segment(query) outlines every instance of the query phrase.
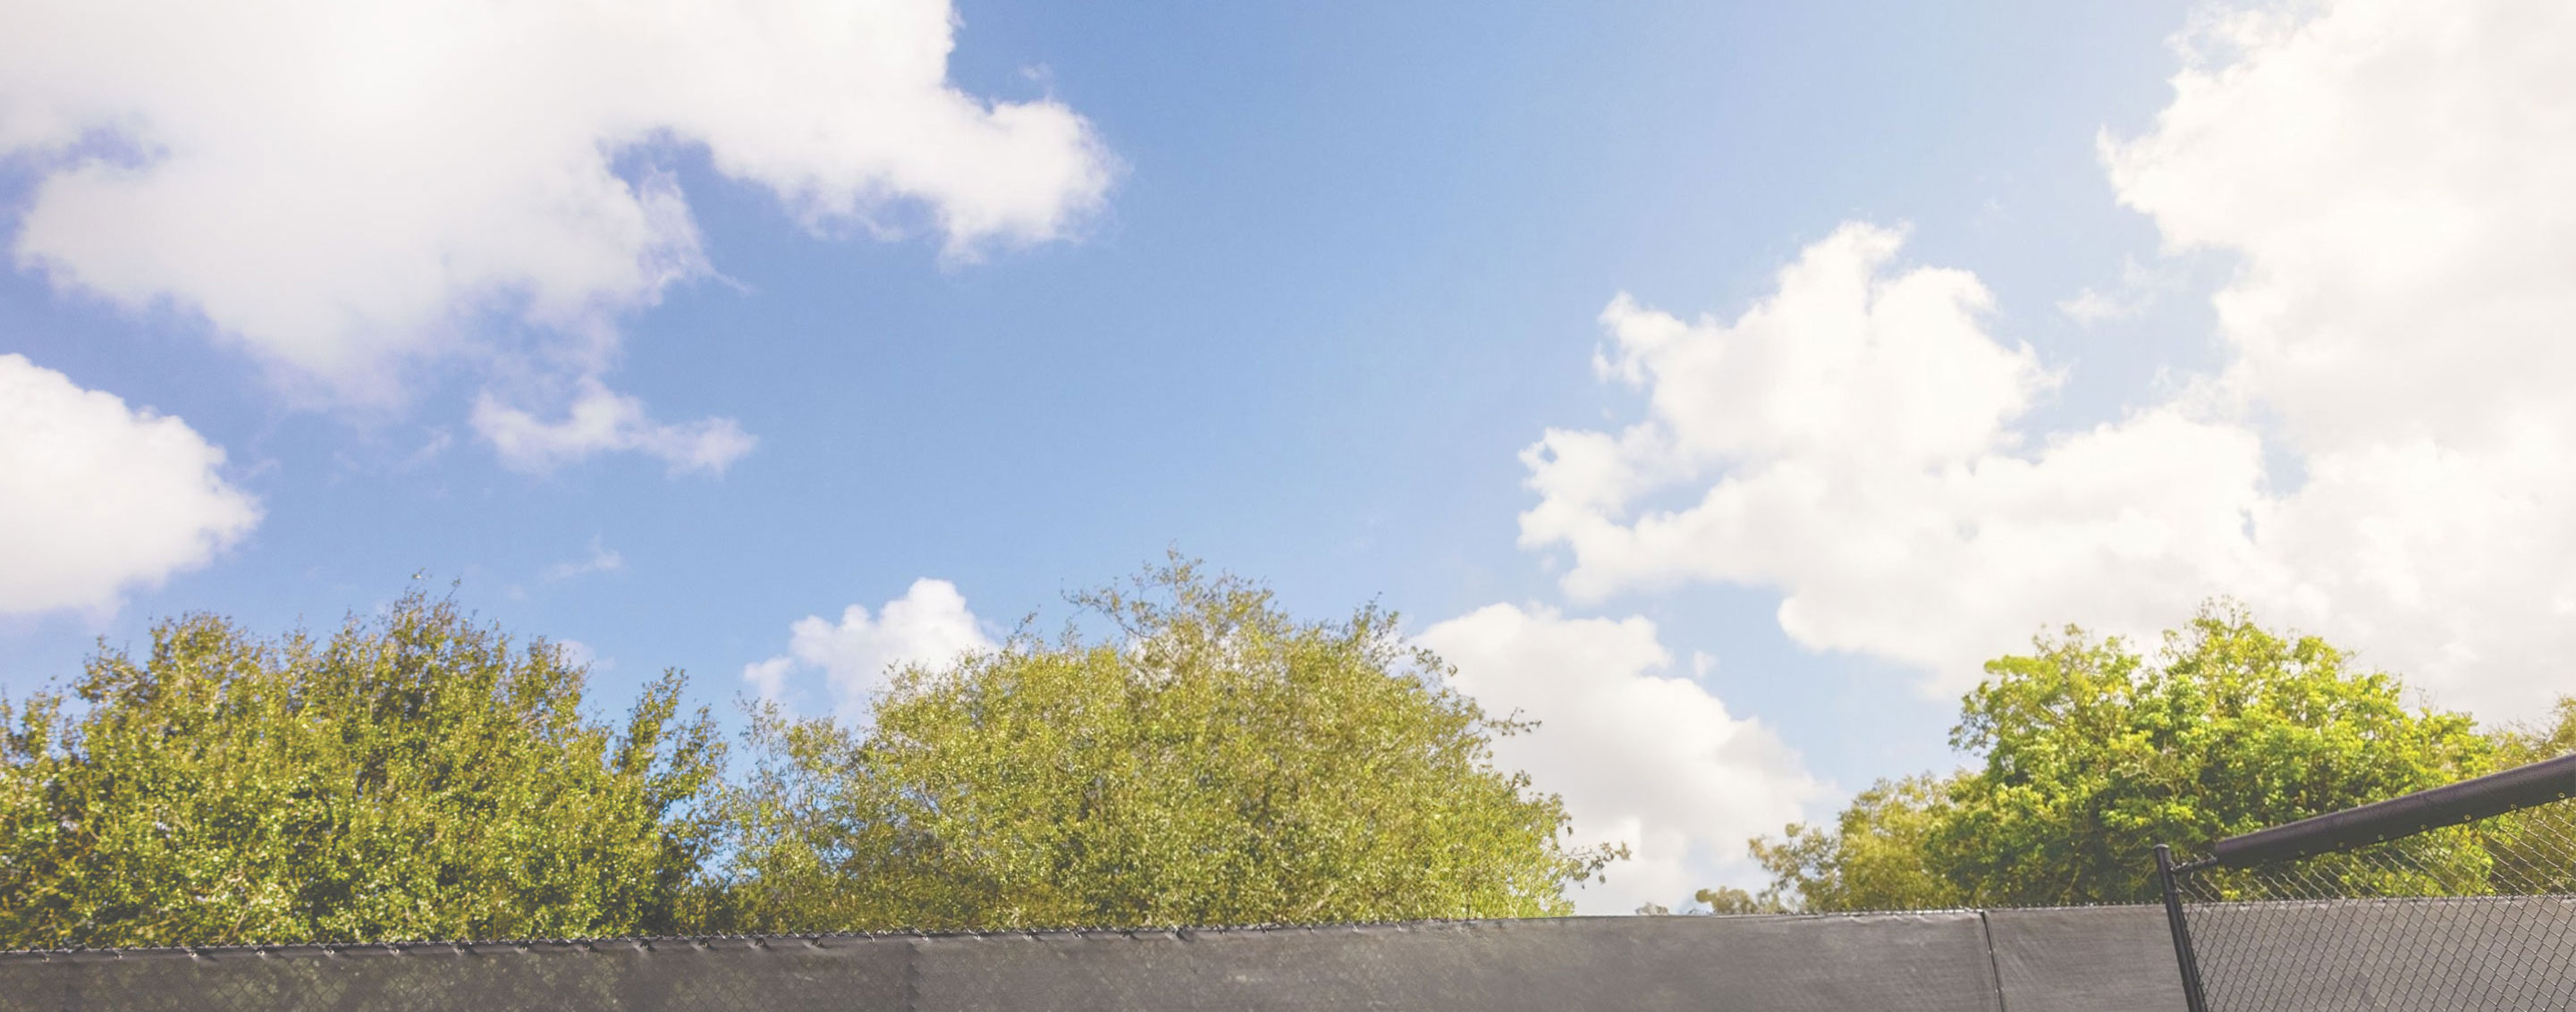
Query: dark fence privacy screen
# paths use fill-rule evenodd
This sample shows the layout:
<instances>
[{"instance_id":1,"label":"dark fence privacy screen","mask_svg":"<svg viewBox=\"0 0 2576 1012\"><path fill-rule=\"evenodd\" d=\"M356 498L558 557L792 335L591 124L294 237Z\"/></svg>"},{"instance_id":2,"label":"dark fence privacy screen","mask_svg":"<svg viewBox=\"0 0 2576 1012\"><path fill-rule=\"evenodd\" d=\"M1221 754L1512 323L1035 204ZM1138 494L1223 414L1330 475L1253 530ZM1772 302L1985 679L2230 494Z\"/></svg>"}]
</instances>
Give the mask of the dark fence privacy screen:
<instances>
[{"instance_id":1,"label":"dark fence privacy screen","mask_svg":"<svg viewBox=\"0 0 2576 1012\"><path fill-rule=\"evenodd\" d=\"M797 937L0 953L0 1012L521 1012L749 1012L1037 1010L1615 1009L1756 1012L2288 1012L2292 1010L2576 1010L2576 800L2576 757L2222 842L2204 859L2170 868L2166 906L1799 916L1576 918L1267 929Z\"/></svg>"},{"instance_id":2,"label":"dark fence privacy screen","mask_svg":"<svg viewBox=\"0 0 2576 1012\"><path fill-rule=\"evenodd\" d=\"M2308 1010L2576 1010L2576 799L2576 755L2490 777L2221 842L2206 859L2176 867L2168 879L2187 966L2196 967L2201 1012L2304 1012Z\"/></svg>"},{"instance_id":3,"label":"dark fence privacy screen","mask_svg":"<svg viewBox=\"0 0 2576 1012\"><path fill-rule=\"evenodd\" d=\"M637 941L10 954L0 955L0 1012L159 1012L163 1010L553 1012L909 1010L1488 1010L1918 1010L1924 1012L2175 1012L2182 1003L2162 914L2151 907L1833 916L1593 918L1273 929Z\"/></svg>"}]
</instances>

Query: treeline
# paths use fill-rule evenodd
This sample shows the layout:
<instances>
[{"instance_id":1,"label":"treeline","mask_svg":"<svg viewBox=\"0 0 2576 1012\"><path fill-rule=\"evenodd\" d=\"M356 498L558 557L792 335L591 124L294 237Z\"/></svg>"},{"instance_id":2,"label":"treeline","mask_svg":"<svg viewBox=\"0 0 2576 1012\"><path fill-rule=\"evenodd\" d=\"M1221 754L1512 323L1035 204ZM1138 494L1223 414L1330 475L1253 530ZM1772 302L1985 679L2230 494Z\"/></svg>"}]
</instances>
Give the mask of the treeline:
<instances>
[{"instance_id":1,"label":"treeline","mask_svg":"<svg viewBox=\"0 0 2576 1012\"><path fill-rule=\"evenodd\" d=\"M996 650L894 672L862 724L798 718L754 702L738 735L682 704L684 677L668 671L607 721L588 702L587 672L544 639L519 641L419 591L326 637L257 635L211 614L161 622L141 657L103 646L67 691L0 701L0 948L933 929L1323 922L1567 914L1566 891L1626 853L1573 840L1561 800L1491 762L1492 741L1528 728L1452 691L1441 659L1404 641L1392 615L1368 606L1330 623L1292 619L1260 587L1180 562L1075 598L1096 633L1016 634ZM2154 898L2148 853L2157 842L2190 846L2576 749L2576 700L2548 728L2482 730L2465 714L2407 706L2401 683L2318 639L2266 632L2240 609L2213 605L2167 638L2155 658L2075 629L1988 664L1952 735L1969 768L1876 783L1832 820L1750 842L1771 885L1700 893L1720 913L2140 902ZM2530 864L2512 837L2450 831L2423 860Z\"/></svg>"},{"instance_id":2,"label":"treeline","mask_svg":"<svg viewBox=\"0 0 2576 1012\"><path fill-rule=\"evenodd\" d=\"M2168 632L2154 662L2117 638L2094 638L2076 627L2037 642L2032 653L1989 661L1986 680L1965 698L1950 743L1975 762L1956 773L1879 781L1826 824L1788 826L1782 835L1751 840L1750 853L1773 877L1764 890L1709 889L1697 897L1718 912L1874 910L2150 902L2158 898L2150 852L2160 842L2188 850L2229 836L2403 794L2576 750L2576 699L2562 699L2549 725L2483 730L2465 713L2409 706L2397 676L2356 666L2349 654L2316 637L2290 637L2263 630L2237 605L2206 606L2185 628ZM2507 824L2503 833L2464 828L2427 835L2416 860L2448 865L2474 882L2490 867L2563 867L2564 854L2509 852L2548 844L2517 839Z\"/></svg>"},{"instance_id":3,"label":"treeline","mask_svg":"<svg viewBox=\"0 0 2576 1012\"><path fill-rule=\"evenodd\" d=\"M211 614L160 623L143 657L103 646L68 692L0 702L0 948L1057 926L1124 926L1550 915L1568 912L1565 885L1595 874L1621 851L1573 845L1561 801L1491 764L1490 741L1522 729L1448 689L1441 661L1400 638L1392 615L1367 607L1337 622L1297 622L1258 587L1177 564L1076 599L1108 628L1100 637L1016 635L995 651L895 673L863 727L752 706L747 734L727 737L706 710L683 711L683 676L666 672L611 723L586 709L586 671L545 640L519 641L417 591L329 636L261 637Z\"/></svg>"}]
</instances>

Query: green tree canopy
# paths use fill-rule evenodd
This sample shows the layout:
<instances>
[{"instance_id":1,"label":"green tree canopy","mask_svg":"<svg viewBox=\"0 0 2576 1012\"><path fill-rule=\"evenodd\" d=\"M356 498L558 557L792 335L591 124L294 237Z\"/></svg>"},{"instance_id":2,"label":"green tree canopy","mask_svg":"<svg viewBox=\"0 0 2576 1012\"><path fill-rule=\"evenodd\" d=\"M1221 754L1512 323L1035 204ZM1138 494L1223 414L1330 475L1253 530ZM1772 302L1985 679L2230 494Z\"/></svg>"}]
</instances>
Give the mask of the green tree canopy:
<instances>
[{"instance_id":1,"label":"green tree canopy","mask_svg":"<svg viewBox=\"0 0 2576 1012\"><path fill-rule=\"evenodd\" d=\"M2450 782L2488 769L2496 747L2465 714L2409 708L2393 675L2354 667L2347 655L2319 638L2286 636L2263 630L2238 606L2214 603L2167 637L2153 665L2117 638L2097 639L2076 628L2035 641L2035 652L1989 661L1986 681L1966 697L1951 743L1982 762L1952 777L1883 784L1861 796L1833 827L1790 826L1784 840L1754 840L1753 853L1775 876L1774 892L1812 909L1901 908L1926 904L2031 905L2145 901L2155 895L2150 851L2157 842L2192 848L2235 834Z\"/></svg>"},{"instance_id":2,"label":"green tree canopy","mask_svg":"<svg viewBox=\"0 0 2576 1012\"><path fill-rule=\"evenodd\" d=\"M1950 779L1920 775L1897 780L1882 780L1858 794L1831 827L1790 825L1781 839L1757 838L1748 845L1753 858L1775 877L1773 884L1757 895L1743 895L1743 890L1704 890L1699 898L1718 913L1768 912L1791 909L1826 911L1937 909L1963 906L1963 891L1933 866L1927 844L1949 809Z\"/></svg>"},{"instance_id":3,"label":"green tree canopy","mask_svg":"<svg viewBox=\"0 0 2576 1012\"><path fill-rule=\"evenodd\" d=\"M763 712L754 736L760 765L732 801L741 863L732 897L734 926L752 930L1226 924L1565 913L1564 885L1597 872L1614 853L1566 846L1567 817L1558 799L1491 765L1489 742L1524 725L1493 718L1445 685L1446 666L1399 637L1393 615L1365 606L1343 622L1297 622L1262 589L1230 577L1208 579L1181 561L1127 586L1080 595L1075 601L1116 627L1106 638L1016 636L999 650L895 673L863 729Z\"/></svg>"},{"instance_id":4,"label":"green tree canopy","mask_svg":"<svg viewBox=\"0 0 2576 1012\"><path fill-rule=\"evenodd\" d=\"M679 720L675 673L649 686L620 730L581 715L585 673L542 639L521 645L414 591L371 620L353 619L325 643L300 634L265 640L209 615L158 624L146 659L102 647L69 698L48 693L0 706L0 947L101 946L661 933L683 927L713 828L694 803L713 785L721 744L705 714Z\"/></svg>"},{"instance_id":5,"label":"green tree canopy","mask_svg":"<svg viewBox=\"0 0 2576 1012\"><path fill-rule=\"evenodd\" d=\"M2503 729L2497 736L2500 751L2498 766L2507 767L2541 761L2576 752L2576 696L2560 696L2546 721L2536 725L2514 725Z\"/></svg>"},{"instance_id":6,"label":"green tree canopy","mask_svg":"<svg viewBox=\"0 0 2576 1012\"><path fill-rule=\"evenodd\" d=\"M2570 856L2564 839L2569 819L2576 818L2576 803L2562 802L2557 805L2512 814L2491 821L2480 833L2480 843L2493 857L2492 876L2520 891L2543 891L2562 894L2576 893L2576 856ZM2576 752L2576 697L2560 696L2549 719L2541 724L2506 727L2498 736L2500 768L2547 760Z\"/></svg>"}]
</instances>

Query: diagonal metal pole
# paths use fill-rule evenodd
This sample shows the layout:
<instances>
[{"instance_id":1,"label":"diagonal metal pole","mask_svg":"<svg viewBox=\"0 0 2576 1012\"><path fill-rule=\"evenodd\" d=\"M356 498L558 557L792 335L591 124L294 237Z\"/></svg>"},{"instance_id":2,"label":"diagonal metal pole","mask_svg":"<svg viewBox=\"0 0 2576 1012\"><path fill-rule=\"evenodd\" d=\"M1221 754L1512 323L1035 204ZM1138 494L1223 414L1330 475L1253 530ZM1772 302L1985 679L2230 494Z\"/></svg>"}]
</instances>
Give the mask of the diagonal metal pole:
<instances>
[{"instance_id":1,"label":"diagonal metal pole","mask_svg":"<svg viewBox=\"0 0 2576 1012\"><path fill-rule=\"evenodd\" d=\"M2172 940L2182 981L2188 1012L2208 1012L2188 925L2177 887L2170 849L2167 845L2159 844L2155 846L2155 856Z\"/></svg>"}]
</instances>

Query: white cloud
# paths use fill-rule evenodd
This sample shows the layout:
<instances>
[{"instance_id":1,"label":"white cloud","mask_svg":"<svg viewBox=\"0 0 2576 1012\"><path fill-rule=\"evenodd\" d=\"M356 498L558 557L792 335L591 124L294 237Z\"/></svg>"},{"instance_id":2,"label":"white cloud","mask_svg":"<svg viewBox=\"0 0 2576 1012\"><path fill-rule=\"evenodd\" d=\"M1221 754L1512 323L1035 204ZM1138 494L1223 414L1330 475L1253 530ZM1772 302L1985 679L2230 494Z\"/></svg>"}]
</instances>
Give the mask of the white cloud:
<instances>
[{"instance_id":1,"label":"white cloud","mask_svg":"<svg viewBox=\"0 0 2576 1012\"><path fill-rule=\"evenodd\" d=\"M782 655L747 664L741 676L761 698L774 701L783 699L787 692L787 679L794 671L796 662L793 657Z\"/></svg>"},{"instance_id":2,"label":"white cloud","mask_svg":"<svg viewBox=\"0 0 2576 1012\"><path fill-rule=\"evenodd\" d=\"M962 92L946 79L957 18L947 0L691 0L641 5L562 0L423 0L355 5L312 0L219 4L124 0L72 4L0 0L0 155L17 155L40 176L15 233L14 257L59 285L134 307L173 305L202 315L298 385L361 401L398 401L404 363L452 355L529 364L550 375L596 377L614 358L617 317L655 302L670 283L711 272L689 206L669 174L635 166L676 148L702 149L720 174L766 189L815 232L937 233L949 259L971 258L983 248L1064 238L1104 196L1115 166L1085 119L1055 100L991 101ZM638 440L551 441L552 450L625 448L706 461L722 441L681 448L659 435Z\"/></svg>"},{"instance_id":3,"label":"white cloud","mask_svg":"<svg viewBox=\"0 0 2576 1012\"><path fill-rule=\"evenodd\" d=\"M1497 742L1497 763L1530 772L1538 788L1563 795L1580 842L1624 841L1635 857L1611 867L1608 880L1577 892L1578 906L1591 913L1626 913L1649 901L1676 906L1701 886L1757 880L1744 855L1744 841L1795 820L1823 790L1767 726L1731 715L1722 701L1688 678L1662 673L1673 663L1648 619L1569 619L1552 609L1498 604L1434 625L1417 638L1458 667L1455 685L1497 716L1514 713L1541 723L1536 730Z\"/></svg>"},{"instance_id":4,"label":"white cloud","mask_svg":"<svg viewBox=\"0 0 2576 1012\"><path fill-rule=\"evenodd\" d=\"M615 572L623 569L625 562L621 553L605 547L599 538L594 537L590 543L587 557L582 559L563 562L549 566L543 573L544 579L551 581L567 579L588 574Z\"/></svg>"},{"instance_id":5,"label":"white cloud","mask_svg":"<svg viewBox=\"0 0 2576 1012\"><path fill-rule=\"evenodd\" d=\"M2118 294L2106 294L2091 288L2085 288L2076 295L2059 301L2055 305L2061 313L2081 325L2090 326L2109 321L2131 318L2142 312L2145 307L2143 303Z\"/></svg>"},{"instance_id":6,"label":"white cloud","mask_svg":"<svg viewBox=\"0 0 2576 1012\"><path fill-rule=\"evenodd\" d=\"M2151 133L2127 142L2105 139L2104 154L2122 202L2151 215L2171 247L2232 251L2243 266L2215 298L2222 336L2236 356L2221 378L2227 392L2277 419L2285 448L2302 459L2308 480L2280 503L2266 545L2298 575L2320 623L2442 691L2443 700L2517 710L2569 685L2555 670L2576 644L2576 458L2576 200L2576 34L2576 7L2547 1L2361 2L2213 17L2186 40L2191 59Z\"/></svg>"},{"instance_id":7,"label":"white cloud","mask_svg":"<svg viewBox=\"0 0 2576 1012\"><path fill-rule=\"evenodd\" d=\"M507 406L486 392L476 403L471 419L474 428L491 443L503 462L514 469L540 473L607 451L638 451L663 460L670 474L700 473L719 474L757 445L757 440L731 418L709 418L682 424L654 423L640 399L614 392L588 378L562 421L544 421L528 412Z\"/></svg>"},{"instance_id":8,"label":"white cloud","mask_svg":"<svg viewBox=\"0 0 2576 1012\"><path fill-rule=\"evenodd\" d=\"M1604 373L1647 389L1650 417L1618 433L1554 430L1522 454L1542 502L1521 517L1524 545L1570 547L1575 563L1563 583L1579 600L1700 580L1780 587L1782 627L1806 645L1887 656L1935 671L1944 690L1972 681L1981 660L2023 642L2046 622L2080 619L2126 630L2152 630L2213 590L2239 586L2253 565L2245 524L2260 495L2261 446L2251 435L2174 405L2034 446L2012 425L2054 381L2027 348L2005 348L1982 329L1989 296L1970 274L1925 268L1890 271L1901 237L1887 230L1847 224L1780 273L1778 292L1731 322L1685 322L1619 297L1605 312ZM1697 501L1674 509L1643 508L1639 501L1672 490L1697 490Z\"/></svg>"},{"instance_id":9,"label":"white cloud","mask_svg":"<svg viewBox=\"0 0 2576 1012\"><path fill-rule=\"evenodd\" d=\"M2088 287L2054 304L2059 312L2080 326L2091 327L2104 323L2137 318L2153 306L2160 295L2176 286L2181 279L2173 271L2159 271L2131 259L2124 264L2120 284L2109 292Z\"/></svg>"},{"instance_id":10,"label":"white cloud","mask_svg":"<svg viewBox=\"0 0 2576 1012\"><path fill-rule=\"evenodd\" d=\"M553 641L561 662L568 666L585 668L594 672L614 671L616 665L614 659L600 657L594 648L578 640L561 639Z\"/></svg>"},{"instance_id":11,"label":"white cloud","mask_svg":"<svg viewBox=\"0 0 2576 1012\"><path fill-rule=\"evenodd\" d=\"M2576 641L2576 401L2576 286L2576 62L2576 8L2546 3L2357 1L2210 18L2185 41L2194 58L2152 133L2103 146L2121 201L2153 216L2172 248L2231 251L2242 266L2215 298L2231 363L2166 400L2094 429L2041 434L2018 425L2051 375L2031 355L1984 330L1985 291L1965 273L1892 267L1896 235L1856 224L1807 249L1771 297L1731 322L1686 322L1617 299L1607 312L1604 372L1648 391L1649 416L1621 432L1551 431L1524 455L1541 502L1521 518L1524 545L1571 550L1567 590L1584 599L1698 579L1779 588L1781 626L1803 644L1911 662L1947 691L1977 677L1977 663L2060 621L2137 634L2172 624L2208 594L2236 594L2270 620L2328 634L2434 692L2436 701L2510 717L2567 688L2553 670ZM2265 471L2266 453L2298 462L2296 488Z\"/></svg>"},{"instance_id":12,"label":"white cloud","mask_svg":"<svg viewBox=\"0 0 2576 1012\"><path fill-rule=\"evenodd\" d=\"M2238 354L2226 375L2233 389L2279 414L2300 451L2328 452L2428 438L2470 450L2512 441L2537 426L2565 433L2576 405L2565 393L2576 370L2576 343L2566 339L2576 312L2576 234L2576 121L2576 8L2547 0L2347 0L2304 18L2279 10L2215 17L2188 39L2193 56L2151 133L2126 143L2105 137L2104 155L2122 203L2151 215L2170 247L2233 251L2243 268L2216 298L2223 336Z\"/></svg>"},{"instance_id":13,"label":"white cloud","mask_svg":"<svg viewBox=\"0 0 2576 1012\"><path fill-rule=\"evenodd\" d=\"M177 418L130 408L114 394L82 389L61 373L36 366L21 355L0 355L0 615L77 608L110 611L129 588L156 585L173 573L201 566L254 529L262 514L255 498L225 481L220 472L226 455Z\"/></svg>"},{"instance_id":14,"label":"white cloud","mask_svg":"<svg viewBox=\"0 0 2576 1012\"><path fill-rule=\"evenodd\" d=\"M916 580L902 596L886 603L874 616L863 605L848 605L837 624L817 615L793 622L788 653L745 666L742 678L766 699L779 700L791 694L790 677L800 672L821 672L837 712L846 717L862 714L890 670L910 663L944 664L963 654L995 648L957 588L949 581L925 578Z\"/></svg>"}]
</instances>

